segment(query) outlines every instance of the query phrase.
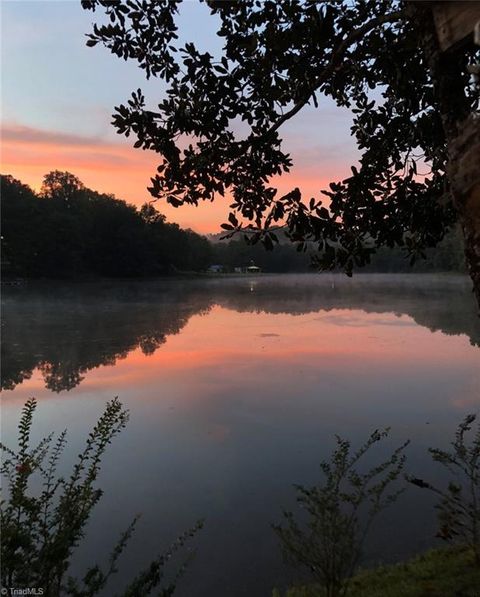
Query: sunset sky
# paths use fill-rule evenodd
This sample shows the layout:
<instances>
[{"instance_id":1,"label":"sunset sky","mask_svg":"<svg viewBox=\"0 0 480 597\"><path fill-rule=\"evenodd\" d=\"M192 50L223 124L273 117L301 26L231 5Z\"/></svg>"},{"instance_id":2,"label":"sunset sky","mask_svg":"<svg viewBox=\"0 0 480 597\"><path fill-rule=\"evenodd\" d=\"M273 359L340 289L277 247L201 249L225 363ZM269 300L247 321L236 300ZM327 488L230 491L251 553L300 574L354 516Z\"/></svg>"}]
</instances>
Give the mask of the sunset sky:
<instances>
[{"instance_id":1,"label":"sunset sky","mask_svg":"<svg viewBox=\"0 0 480 597\"><path fill-rule=\"evenodd\" d=\"M2 65L2 140L1 173L12 175L38 190L44 174L54 169L67 170L74 173L89 187L102 192L108 192L137 205L151 199L147 189L159 158L153 153L132 148L133 141L117 135L110 123L114 106L124 102L135 88L141 87L150 101L162 99L164 86L158 79L147 83L136 64L121 61L100 45L92 49L85 46L85 33L90 31L92 22L102 14L82 11L79 0L1 0ZM299 186L306 197L315 195L331 181L344 177L355 159L355 149L349 133L350 115L346 110L339 110L330 100L323 100L319 109L308 108L282 129L286 147L293 157L295 166L291 174L277 184L282 192ZM203 50L218 53L221 49L221 40L215 34L215 18L211 17L206 6L191 0L184 2L179 20L181 41L192 40ZM213 204L176 209L158 201L156 206L170 220L203 233L217 232L227 213L228 202L220 199Z\"/></svg>"}]
</instances>

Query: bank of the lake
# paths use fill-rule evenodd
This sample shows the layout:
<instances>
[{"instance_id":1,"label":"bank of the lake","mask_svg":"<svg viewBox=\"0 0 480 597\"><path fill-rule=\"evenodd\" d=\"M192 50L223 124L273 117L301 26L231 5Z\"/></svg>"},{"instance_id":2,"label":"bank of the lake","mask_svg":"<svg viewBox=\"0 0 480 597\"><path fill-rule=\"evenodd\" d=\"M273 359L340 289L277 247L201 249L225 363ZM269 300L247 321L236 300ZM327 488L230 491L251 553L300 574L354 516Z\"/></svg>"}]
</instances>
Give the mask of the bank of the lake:
<instances>
[{"instance_id":1,"label":"bank of the lake","mask_svg":"<svg viewBox=\"0 0 480 597\"><path fill-rule=\"evenodd\" d=\"M463 547L431 550L413 559L393 565L380 567L359 572L351 581L348 597L474 597L479 596L480 578L480 567L475 565L473 551ZM285 593L275 589L271 597L325 597L324 591L318 586L312 584L289 588Z\"/></svg>"}]
</instances>

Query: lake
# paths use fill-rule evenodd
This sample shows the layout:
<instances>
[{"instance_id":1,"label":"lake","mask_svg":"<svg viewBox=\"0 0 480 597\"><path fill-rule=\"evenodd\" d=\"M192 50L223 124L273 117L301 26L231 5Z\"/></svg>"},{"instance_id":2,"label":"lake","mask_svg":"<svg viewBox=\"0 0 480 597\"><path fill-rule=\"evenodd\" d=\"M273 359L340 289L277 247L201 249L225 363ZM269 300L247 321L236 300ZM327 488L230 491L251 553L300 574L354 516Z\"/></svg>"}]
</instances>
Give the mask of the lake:
<instances>
[{"instance_id":1,"label":"lake","mask_svg":"<svg viewBox=\"0 0 480 597\"><path fill-rule=\"evenodd\" d=\"M469 279L462 276L438 275L321 275L305 275L224 277L188 280L123 281L75 284L41 283L3 291L2 388L2 442L13 445L21 406L29 396L39 399L35 423L35 438L68 427L70 440L63 467L67 470L108 399L117 396L130 411L130 422L106 455L98 484L105 490L74 562L75 571L106 559L112 545L136 513L143 514L112 588L116 589L200 517L206 521L195 542L197 553L176 593L180 597L269 597L272 588L303 577L284 563L270 524L281 522L282 509L295 509L294 483L309 485L321 479L319 462L331 453L336 432L358 446L375 428L392 427L385 451L410 438L408 472L442 483L445 476L428 458L427 447L447 447L458 423L468 413L480 411L480 325ZM379 519L367 544L365 564L399 560L433 545L436 526L431 497L413 486Z\"/></svg>"}]
</instances>

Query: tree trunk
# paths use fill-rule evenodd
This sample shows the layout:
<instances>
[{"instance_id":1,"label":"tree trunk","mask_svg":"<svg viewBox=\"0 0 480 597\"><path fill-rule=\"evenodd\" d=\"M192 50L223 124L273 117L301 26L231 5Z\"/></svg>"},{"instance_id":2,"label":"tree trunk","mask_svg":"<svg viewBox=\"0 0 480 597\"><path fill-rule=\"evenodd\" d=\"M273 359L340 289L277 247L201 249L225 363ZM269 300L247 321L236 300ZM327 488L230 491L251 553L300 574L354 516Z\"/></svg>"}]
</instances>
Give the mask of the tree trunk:
<instances>
[{"instance_id":1,"label":"tree trunk","mask_svg":"<svg viewBox=\"0 0 480 597\"><path fill-rule=\"evenodd\" d=\"M419 35L431 70L437 106L442 120L448 157L447 173L454 205L458 213L464 236L466 262L478 304L480 308L480 117L472 111L471 102L467 99L465 91L470 76L467 70L467 61L464 47L457 47L450 51L441 50L432 12L431 3L423 3L409 2L410 16L418 23Z\"/></svg>"},{"instance_id":2,"label":"tree trunk","mask_svg":"<svg viewBox=\"0 0 480 597\"><path fill-rule=\"evenodd\" d=\"M480 118L472 114L464 123L457 137L449 145L449 174L455 206L459 214L464 235L467 266L472 280L477 301L480 307Z\"/></svg>"}]
</instances>

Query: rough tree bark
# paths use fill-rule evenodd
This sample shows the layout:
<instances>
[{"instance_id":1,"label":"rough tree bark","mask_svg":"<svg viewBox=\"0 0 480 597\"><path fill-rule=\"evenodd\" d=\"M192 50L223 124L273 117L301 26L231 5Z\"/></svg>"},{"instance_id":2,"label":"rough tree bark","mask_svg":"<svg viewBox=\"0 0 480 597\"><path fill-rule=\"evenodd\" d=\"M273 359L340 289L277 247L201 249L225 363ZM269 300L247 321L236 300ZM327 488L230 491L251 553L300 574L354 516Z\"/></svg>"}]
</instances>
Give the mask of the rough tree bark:
<instances>
[{"instance_id":1,"label":"rough tree bark","mask_svg":"<svg viewBox=\"0 0 480 597\"><path fill-rule=\"evenodd\" d=\"M459 214L464 236L467 266L473 283L477 301L480 307L480 117L471 114L462 125L458 135L449 145L449 173L455 205Z\"/></svg>"},{"instance_id":2,"label":"rough tree bark","mask_svg":"<svg viewBox=\"0 0 480 597\"><path fill-rule=\"evenodd\" d=\"M433 13L436 2L426 2L421 4L411 3L411 9L421 25L421 35L431 68L437 102L442 120L448 155L448 168L447 173L454 205L458 213L464 236L466 262L477 301L480 308L480 115L471 112L471 108L465 94L465 88L469 75L466 71L466 62L464 58L465 47L458 44L448 52L441 48ZM477 5L476 11L480 10L480 2L458 3L458 10L462 10L461 4L467 6ZM471 39L466 42L472 43Z\"/></svg>"}]
</instances>

